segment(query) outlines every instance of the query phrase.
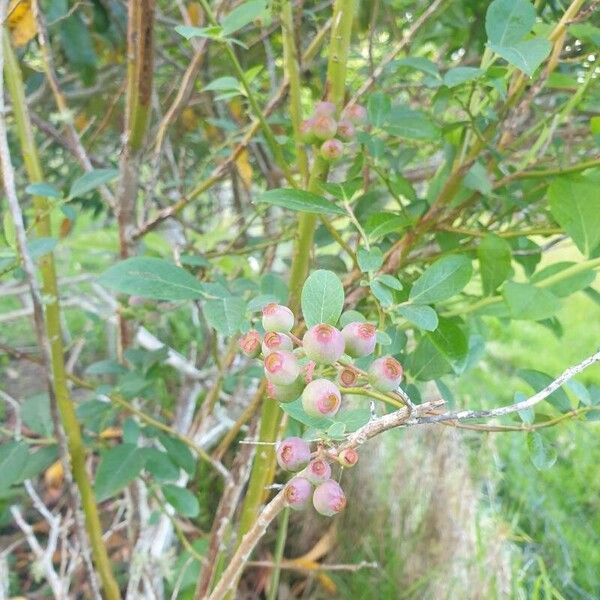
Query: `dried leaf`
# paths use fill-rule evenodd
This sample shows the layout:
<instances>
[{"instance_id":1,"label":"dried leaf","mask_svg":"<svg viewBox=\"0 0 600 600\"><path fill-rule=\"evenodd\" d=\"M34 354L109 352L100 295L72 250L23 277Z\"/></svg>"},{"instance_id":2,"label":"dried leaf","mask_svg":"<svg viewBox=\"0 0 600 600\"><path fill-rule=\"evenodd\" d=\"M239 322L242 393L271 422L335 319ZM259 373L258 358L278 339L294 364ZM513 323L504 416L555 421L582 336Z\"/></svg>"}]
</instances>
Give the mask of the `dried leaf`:
<instances>
[{"instance_id":1,"label":"dried leaf","mask_svg":"<svg viewBox=\"0 0 600 600\"><path fill-rule=\"evenodd\" d=\"M24 46L36 35L37 31L35 20L32 12L30 0L11 0L8 11L8 26L11 33L13 44L18 47Z\"/></svg>"}]
</instances>

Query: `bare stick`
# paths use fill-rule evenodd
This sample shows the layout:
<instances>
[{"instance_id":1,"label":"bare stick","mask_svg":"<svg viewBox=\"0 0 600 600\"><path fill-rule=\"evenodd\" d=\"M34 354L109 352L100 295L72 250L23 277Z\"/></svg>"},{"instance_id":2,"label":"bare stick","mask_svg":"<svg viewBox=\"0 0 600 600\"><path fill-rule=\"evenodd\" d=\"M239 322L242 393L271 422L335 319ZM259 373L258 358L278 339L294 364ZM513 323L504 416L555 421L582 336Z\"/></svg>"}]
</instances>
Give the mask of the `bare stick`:
<instances>
[{"instance_id":1,"label":"bare stick","mask_svg":"<svg viewBox=\"0 0 600 600\"><path fill-rule=\"evenodd\" d=\"M264 535L269 525L277 516L285 506L285 497L282 490L265 506L249 531L243 537L237 549L228 566L221 576L218 583L211 594L208 596L208 600L222 600L237 584L238 579L253 550Z\"/></svg>"},{"instance_id":2,"label":"bare stick","mask_svg":"<svg viewBox=\"0 0 600 600\"><path fill-rule=\"evenodd\" d=\"M498 417L528 409L534 406L549 396L566 382L579 373L600 360L600 352L597 352L576 365L567 369L547 386L543 389L525 400L503 407L488 410L472 411L459 411L426 417L416 417L405 423L408 425L441 422L444 421L458 421L483 418L491 418Z\"/></svg>"}]
</instances>

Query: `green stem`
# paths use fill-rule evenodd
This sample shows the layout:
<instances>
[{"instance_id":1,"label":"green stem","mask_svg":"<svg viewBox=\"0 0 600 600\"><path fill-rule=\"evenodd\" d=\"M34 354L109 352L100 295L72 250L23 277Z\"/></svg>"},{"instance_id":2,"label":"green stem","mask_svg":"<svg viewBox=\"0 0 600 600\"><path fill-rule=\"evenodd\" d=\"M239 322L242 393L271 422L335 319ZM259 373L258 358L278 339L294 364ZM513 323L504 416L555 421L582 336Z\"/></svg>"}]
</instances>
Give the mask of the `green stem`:
<instances>
[{"instance_id":1,"label":"green stem","mask_svg":"<svg viewBox=\"0 0 600 600\"><path fill-rule=\"evenodd\" d=\"M290 508L286 507L281 514L277 535L276 545L273 560L274 565L273 570L268 598L268 600L277 600L281 567L281 561L283 556L288 527Z\"/></svg>"},{"instance_id":2,"label":"green stem","mask_svg":"<svg viewBox=\"0 0 600 600\"><path fill-rule=\"evenodd\" d=\"M354 0L335 0L333 24L331 34L327 87L330 100L336 103L337 111L341 110L344 99L344 84L349 43L355 6ZM238 534L238 542L249 531L255 520L274 473L275 456L274 447L269 445L261 445L255 457L246 497L242 509ZM302 213L298 220L298 231L292 256L289 283L289 307L297 314L300 304L300 291L308 273L317 215L310 213ZM277 437L281 419L281 412L276 403L268 402L263 404L260 427L259 440L263 442L274 442ZM315 159L307 187L309 191L318 192L320 183L327 177L328 164L318 156Z\"/></svg>"},{"instance_id":3,"label":"green stem","mask_svg":"<svg viewBox=\"0 0 600 600\"><path fill-rule=\"evenodd\" d=\"M94 492L86 470L86 452L74 406L71 400L67 384L67 377L64 360L64 351L61 331L59 297L53 252L50 252L39 260L43 293L47 300L45 304L46 330L50 345L52 377L55 396L66 438L72 475L79 492L93 559L103 585L105 598L115 600L121 598L118 584L115 580L105 544L102 535L102 528ZM21 72L11 45L7 30L3 29L2 40L5 58L5 73L7 86L12 102L17 132L21 146L22 155L30 182L34 183L43 182L44 178L36 148L25 96ZM34 195L33 201L36 218L36 232L39 237L52 237L48 198Z\"/></svg>"},{"instance_id":4,"label":"green stem","mask_svg":"<svg viewBox=\"0 0 600 600\"><path fill-rule=\"evenodd\" d=\"M368 388L356 387L344 387L341 391L345 394L349 394L360 395L373 398L381 401L397 408L403 408L405 404L387 395Z\"/></svg>"},{"instance_id":5,"label":"green stem","mask_svg":"<svg viewBox=\"0 0 600 600\"><path fill-rule=\"evenodd\" d=\"M284 52L285 71L289 82L289 110L294 136L297 161L303 183L307 182L309 173L308 160L304 145L301 140L300 131L300 125L302 120L301 101L301 92L300 69L294 32L293 15L291 0L281 0L281 21Z\"/></svg>"}]
</instances>

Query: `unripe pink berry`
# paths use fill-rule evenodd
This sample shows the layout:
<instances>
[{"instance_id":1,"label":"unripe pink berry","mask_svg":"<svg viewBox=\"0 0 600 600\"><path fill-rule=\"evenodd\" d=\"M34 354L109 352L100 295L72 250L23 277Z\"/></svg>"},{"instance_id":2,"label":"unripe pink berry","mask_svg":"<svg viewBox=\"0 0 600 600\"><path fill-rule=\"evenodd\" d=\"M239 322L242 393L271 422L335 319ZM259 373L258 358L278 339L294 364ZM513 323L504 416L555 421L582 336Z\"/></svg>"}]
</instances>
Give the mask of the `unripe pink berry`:
<instances>
[{"instance_id":1,"label":"unripe pink berry","mask_svg":"<svg viewBox=\"0 0 600 600\"><path fill-rule=\"evenodd\" d=\"M244 354L251 358L257 357L260 352L261 348L261 343L260 334L255 330L251 330L245 335L241 339L239 343L241 349Z\"/></svg>"},{"instance_id":2,"label":"unripe pink berry","mask_svg":"<svg viewBox=\"0 0 600 600\"><path fill-rule=\"evenodd\" d=\"M289 385L277 385L267 380L267 393L270 398L279 402L284 403L291 402L299 398L305 386L302 377L298 377L295 382Z\"/></svg>"},{"instance_id":3,"label":"unripe pink berry","mask_svg":"<svg viewBox=\"0 0 600 600\"><path fill-rule=\"evenodd\" d=\"M337 123L333 117L326 115L318 115L313 118L312 127L313 134L318 140L323 141L333 138L335 136L337 129Z\"/></svg>"},{"instance_id":4,"label":"unripe pink berry","mask_svg":"<svg viewBox=\"0 0 600 600\"><path fill-rule=\"evenodd\" d=\"M356 132L355 128L352 122L346 119L339 121L337 131L337 136L342 140L348 142L354 139Z\"/></svg>"},{"instance_id":5,"label":"unripe pink berry","mask_svg":"<svg viewBox=\"0 0 600 600\"><path fill-rule=\"evenodd\" d=\"M331 479L320 484L315 490L313 494L313 504L316 510L321 514L327 516L332 516L344 510L347 503L345 495L342 489L338 483Z\"/></svg>"},{"instance_id":6,"label":"unripe pink berry","mask_svg":"<svg viewBox=\"0 0 600 600\"><path fill-rule=\"evenodd\" d=\"M334 103L327 101L321 101L316 104L314 108L314 112L315 116L323 115L328 116L334 117L336 112L336 107Z\"/></svg>"},{"instance_id":7,"label":"unripe pink berry","mask_svg":"<svg viewBox=\"0 0 600 600\"><path fill-rule=\"evenodd\" d=\"M359 458L358 454L356 450L352 448L346 448L339 453L337 459L340 465L347 468L352 467L357 463Z\"/></svg>"},{"instance_id":8,"label":"unripe pink berry","mask_svg":"<svg viewBox=\"0 0 600 600\"><path fill-rule=\"evenodd\" d=\"M293 342L288 336L282 333L270 331L265 334L262 344L262 350L264 357L276 350L281 350L291 352L293 349Z\"/></svg>"},{"instance_id":9,"label":"unripe pink berry","mask_svg":"<svg viewBox=\"0 0 600 600\"><path fill-rule=\"evenodd\" d=\"M276 350L267 355L264 360L264 370L267 379L277 385L291 385L298 377L300 373L300 366L295 356L289 352Z\"/></svg>"},{"instance_id":10,"label":"unripe pink berry","mask_svg":"<svg viewBox=\"0 0 600 600\"><path fill-rule=\"evenodd\" d=\"M353 322L348 324L343 328L342 332L345 342L345 353L352 357L361 357L369 355L374 351L376 344L376 328L373 324L360 322Z\"/></svg>"},{"instance_id":11,"label":"unripe pink berry","mask_svg":"<svg viewBox=\"0 0 600 600\"><path fill-rule=\"evenodd\" d=\"M323 159L330 162L333 162L338 160L342 157L344 149L343 143L339 140L335 139L329 139L322 144L320 148L320 153Z\"/></svg>"},{"instance_id":12,"label":"unripe pink berry","mask_svg":"<svg viewBox=\"0 0 600 600\"><path fill-rule=\"evenodd\" d=\"M309 463L311 455L310 448L306 441L298 437L290 437L283 440L277 445L276 453L278 465L283 469L294 472L302 470Z\"/></svg>"},{"instance_id":13,"label":"unripe pink berry","mask_svg":"<svg viewBox=\"0 0 600 600\"><path fill-rule=\"evenodd\" d=\"M389 392L397 389L402 380L403 373L403 369L400 363L391 356L384 356L374 361L371 364L368 372L369 376L369 381L374 388L382 392Z\"/></svg>"},{"instance_id":14,"label":"unripe pink berry","mask_svg":"<svg viewBox=\"0 0 600 600\"><path fill-rule=\"evenodd\" d=\"M317 485L331 478L331 467L324 459L313 459L302 473L302 475L308 479L312 484Z\"/></svg>"},{"instance_id":15,"label":"unripe pink berry","mask_svg":"<svg viewBox=\"0 0 600 600\"><path fill-rule=\"evenodd\" d=\"M287 307L279 304L272 303L266 305L263 309L262 323L265 331L288 332L294 327L294 316L291 310Z\"/></svg>"},{"instance_id":16,"label":"unripe pink berry","mask_svg":"<svg viewBox=\"0 0 600 600\"><path fill-rule=\"evenodd\" d=\"M339 372L338 377L338 382L341 386L346 387L351 387L355 385L358 379L358 374L352 369L348 368L344 368Z\"/></svg>"},{"instance_id":17,"label":"unripe pink berry","mask_svg":"<svg viewBox=\"0 0 600 600\"><path fill-rule=\"evenodd\" d=\"M309 383L313 380L316 363L313 361L309 361L303 368L303 374L305 383Z\"/></svg>"},{"instance_id":18,"label":"unripe pink berry","mask_svg":"<svg viewBox=\"0 0 600 600\"><path fill-rule=\"evenodd\" d=\"M341 357L344 352L345 344L344 338L339 330L329 324L323 323L312 327L307 331L303 337L302 343L307 357L319 364L333 364Z\"/></svg>"},{"instance_id":19,"label":"unripe pink berry","mask_svg":"<svg viewBox=\"0 0 600 600\"><path fill-rule=\"evenodd\" d=\"M361 105L357 104L353 104L343 109L342 115L342 119L347 120L356 125L365 123L367 119L367 111L365 107Z\"/></svg>"},{"instance_id":20,"label":"unripe pink berry","mask_svg":"<svg viewBox=\"0 0 600 600\"><path fill-rule=\"evenodd\" d=\"M300 476L294 476L286 485L283 492L286 504L291 508L295 510L302 510L308 506L313 489L310 480Z\"/></svg>"},{"instance_id":21,"label":"unripe pink berry","mask_svg":"<svg viewBox=\"0 0 600 600\"><path fill-rule=\"evenodd\" d=\"M314 134L313 127L313 118L307 119L301 122L299 129L299 133L301 141L306 144L313 144L317 142L317 138Z\"/></svg>"},{"instance_id":22,"label":"unripe pink berry","mask_svg":"<svg viewBox=\"0 0 600 600\"><path fill-rule=\"evenodd\" d=\"M302 404L305 411L308 415L316 417L333 417L338 411L341 404L341 395L339 390L335 384L326 379L316 379L309 383L305 388L302 394Z\"/></svg>"}]
</instances>

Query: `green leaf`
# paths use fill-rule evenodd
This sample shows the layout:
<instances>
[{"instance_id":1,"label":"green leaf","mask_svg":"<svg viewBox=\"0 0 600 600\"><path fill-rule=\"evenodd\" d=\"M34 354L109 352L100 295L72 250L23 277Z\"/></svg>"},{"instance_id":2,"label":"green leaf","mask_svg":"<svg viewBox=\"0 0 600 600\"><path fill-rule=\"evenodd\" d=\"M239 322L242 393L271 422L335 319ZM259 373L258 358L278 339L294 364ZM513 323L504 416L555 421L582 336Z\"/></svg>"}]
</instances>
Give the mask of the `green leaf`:
<instances>
[{"instance_id":1,"label":"green leaf","mask_svg":"<svg viewBox=\"0 0 600 600\"><path fill-rule=\"evenodd\" d=\"M357 311L353 310L349 310L343 312L339 319L339 324L340 328L344 327L348 324L354 322L366 322L366 319L363 314Z\"/></svg>"},{"instance_id":2,"label":"green leaf","mask_svg":"<svg viewBox=\"0 0 600 600\"><path fill-rule=\"evenodd\" d=\"M519 320L532 320L536 321L548 318L554 315L560 308L560 302L558 298L546 289L536 287L528 283L517 283L509 280L503 288L503 295L510 311L512 318Z\"/></svg>"},{"instance_id":3,"label":"green leaf","mask_svg":"<svg viewBox=\"0 0 600 600\"><path fill-rule=\"evenodd\" d=\"M197 516L200 511L200 506L197 498L190 491L185 488L170 484L163 484L161 489L167 502L174 508L177 513L183 516L192 518Z\"/></svg>"},{"instance_id":4,"label":"green leaf","mask_svg":"<svg viewBox=\"0 0 600 600\"><path fill-rule=\"evenodd\" d=\"M530 76L532 76L537 69L550 53L552 46L548 40L544 39L533 39L516 43L509 47L502 46L494 44L490 45L491 50L503 58L508 62Z\"/></svg>"},{"instance_id":5,"label":"green leaf","mask_svg":"<svg viewBox=\"0 0 600 600\"><path fill-rule=\"evenodd\" d=\"M578 272L552 284L544 286L544 288L560 298L566 297L576 292L586 288L596 279L596 272L592 269ZM575 265L576 263L564 261L552 264L537 272L530 278L530 283L538 283Z\"/></svg>"},{"instance_id":6,"label":"green leaf","mask_svg":"<svg viewBox=\"0 0 600 600\"><path fill-rule=\"evenodd\" d=\"M388 116L385 128L390 134L409 139L426 140L436 139L440 137L440 130L430 117L426 113L402 107L397 107L392 110Z\"/></svg>"},{"instance_id":7,"label":"green leaf","mask_svg":"<svg viewBox=\"0 0 600 600\"><path fill-rule=\"evenodd\" d=\"M438 326L433 333L427 334L434 345L440 352L451 360L461 360L465 358L469 350L468 339L462 327L462 321L457 318L440 318Z\"/></svg>"},{"instance_id":8,"label":"green leaf","mask_svg":"<svg viewBox=\"0 0 600 600\"><path fill-rule=\"evenodd\" d=\"M240 297L231 296L224 298L220 298L206 301L204 305L204 310L206 319L209 325L225 336L231 336L238 332L245 319L246 305L245 300Z\"/></svg>"},{"instance_id":9,"label":"green leaf","mask_svg":"<svg viewBox=\"0 0 600 600\"><path fill-rule=\"evenodd\" d=\"M572 239L582 253L589 256L596 248L600 242L600 194L597 183L582 177L560 177L552 180L548 190L550 210L554 218Z\"/></svg>"},{"instance_id":10,"label":"green leaf","mask_svg":"<svg viewBox=\"0 0 600 600\"><path fill-rule=\"evenodd\" d=\"M527 446L530 458L534 466L538 470L546 470L552 467L555 463L557 459L557 454L555 450L545 442L544 438L538 432L529 432L527 435Z\"/></svg>"},{"instance_id":11,"label":"green leaf","mask_svg":"<svg viewBox=\"0 0 600 600\"><path fill-rule=\"evenodd\" d=\"M415 325L420 329L428 331L434 331L438 325L438 317L436 311L431 307L427 305L417 305L405 304L397 307L398 313L405 319Z\"/></svg>"},{"instance_id":12,"label":"green leaf","mask_svg":"<svg viewBox=\"0 0 600 600\"><path fill-rule=\"evenodd\" d=\"M468 81L474 80L480 77L484 73L481 69L473 67L457 67L449 69L444 75L443 81L446 86L450 88L456 87Z\"/></svg>"},{"instance_id":13,"label":"green leaf","mask_svg":"<svg viewBox=\"0 0 600 600\"><path fill-rule=\"evenodd\" d=\"M449 358L439 351L432 341L429 335L424 335L420 340L416 348L409 356L408 363L409 371L415 379L422 381L427 381L437 379L446 374L452 373L454 370L452 363Z\"/></svg>"},{"instance_id":14,"label":"green leaf","mask_svg":"<svg viewBox=\"0 0 600 600\"><path fill-rule=\"evenodd\" d=\"M46 446L30 454L23 470L19 472L18 480L14 483L19 483L37 477L40 473L46 469L58 459L58 445L52 445L50 446Z\"/></svg>"},{"instance_id":15,"label":"green leaf","mask_svg":"<svg viewBox=\"0 0 600 600\"><path fill-rule=\"evenodd\" d=\"M187 472L192 476L194 475L196 467L196 459L187 445L180 440L169 436L161 432L158 437L169 456L172 461Z\"/></svg>"},{"instance_id":16,"label":"green leaf","mask_svg":"<svg viewBox=\"0 0 600 600\"><path fill-rule=\"evenodd\" d=\"M479 162L475 162L466 175L464 181L465 187L479 192L485 196L489 196L492 192L492 185L485 167Z\"/></svg>"},{"instance_id":17,"label":"green leaf","mask_svg":"<svg viewBox=\"0 0 600 600\"><path fill-rule=\"evenodd\" d=\"M381 92L376 92L370 95L367 105L367 110L369 121L373 127L380 127L384 124L385 120L391 109L391 101L389 96Z\"/></svg>"},{"instance_id":18,"label":"green leaf","mask_svg":"<svg viewBox=\"0 0 600 600\"><path fill-rule=\"evenodd\" d=\"M519 369L516 374L532 387L536 393L547 387L553 381L552 377L540 371L524 369ZM556 408L562 412L571 411L571 403L568 396L563 389L560 387L545 399Z\"/></svg>"},{"instance_id":19,"label":"green leaf","mask_svg":"<svg viewBox=\"0 0 600 600\"><path fill-rule=\"evenodd\" d=\"M257 203L264 203L277 206L299 212L305 212L317 214L346 214L344 210L332 202L312 193L301 190L289 189L276 189L267 191L258 196L255 201Z\"/></svg>"},{"instance_id":20,"label":"green leaf","mask_svg":"<svg viewBox=\"0 0 600 600\"><path fill-rule=\"evenodd\" d=\"M52 252L56 246L58 242L57 238L49 237L40 237L29 241L27 245L32 259L36 260Z\"/></svg>"},{"instance_id":21,"label":"green leaf","mask_svg":"<svg viewBox=\"0 0 600 600\"><path fill-rule=\"evenodd\" d=\"M221 26L199 27L179 25L174 28L176 32L188 40L197 37L205 37L215 39L220 38L222 31Z\"/></svg>"},{"instance_id":22,"label":"green leaf","mask_svg":"<svg viewBox=\"0 0 600 600\"><path fill-rule=\"evenodd\" d=\"M357 259L359 267L362 272L373 272L378 270L383 263L383 254L380 248L376 247L372 247L369 251L362 247L357 250Z\"/></svg>"},{"instance_id":23,"label":"green leaf","mask_svg":"<svg viewBox=\"0 0 600 600\"><path fill-rule=\"evenodd\" d=\"M448 299L457 294L469 283L472 275L472 267L470 259L461 255L450 255L442 258L433 263L415 282L411 290L409 297L413 304L430 304Z\"/></svg>"},{"instance_id":24,"label":"green leaf","mask_svg":"<svg viewBox=\"0 0 600 600\"><path fill-rule=\"evenodd\" d=\"M303 287L301 295L301 303L302 311L307 327L322 323L336 324L343 310L344 298L344 292L342 284L339 278L335 273L325 270L317 270L308 277Z\"/></svg>"},{"instance_id":25,"label":"green leaf","mask_svg":"<svg viewBox=\"0 0 600 600\"><path fill-rule=\"evenodd\" d=\"M19 480L19 476L25 467L29 457L28 445L24 442L12 441L0 447L0 492L8 490L8 488Z\"/></svg>"},{"instance_id":26,"label":"green leaf","mask_svg":"<svg viewBox=\"0 0 600 600\"><path fill-rule=\"evenodd\" d=\"M382 237L391 233L400 233L411 224L407 217L391 213L377 213L370 216L365 224L365 230L370 240L374 241Z\"/></svg>"},{"instance_id":27,"label":"green leaf","mask_svg":"<svg viewBox=\"0 0 600 600\"><path fill-rule=\"evenodd\" d=\"M511 272L511 261L512 253L510 245L507 241L500 237L493 234L488 234L482 240L477 250L477 254L480 266L480 273L482 281L482 286L484 295L492 295L500 285L507 279Z\"/></svg>"},{"instance_id":28,"label":"green leaf","mask_svg":"<svg viewBox=\"0 0 600 600\"><path fill-rule=\"evenodd\" d=\"M227 36L241 29L265 13L267 9L267 5L265 0L250 0L239 5L221 20L222 35Z\"/></svg>"},{"instance_id":29,"label":"green leaf","mask_svg":"<svg viewBox=\"0 0 600 600\"><path fill-rule=\"evenodd\" d=\"M43 182L29 184L24 191L31 195L57 199L61 197L61 193L51 184Z\"/></svg>"},{"instance_id":30,"label":"green leaf","mask_svg":"<svg viewBox=\"0 0 600 600\"><path fill-rule=\"evenodd\" d=\"M489 43L501 46L510 46L517 42L521 41L531 30L535 22L536 14L534 6L527 0L494 0L488 7L486 15L485 27Z\"/></svg>"},{"instance_id":31,"label":"green leaf","mask_svg":"<svg viewBox=\"0 0 600 600\"><path fill-rule=\"evenodd\" d=\"M375 277L375 280L388 287L395 290L400 291L404 288L402 284L396 277L388 274L380 274Z\"/></svg>"},{"instance_id":32,"label":"green leaf","mask_svg":"<svg viewBox=\"0 0 600 600\"><path fill-rule=\"evenodd\" d=\"M432 76L433 77L439 79L439 74L437 65L432 61L423 57L414 57L409 56L395 61L395 65L400 66L404 66L412 68Z\"/></svg>"},{"instance_id":33,"label":"green leaf","mask_svg":"<svg viewBox=\"0 0 600 600\"><path fill-rule=\"evenodd\" d=\"M288 287L284 280L279 276L273 273L267 273L261 278L260 285L260 291L266 295L272 295L278 298L279 303L285 303L289 294Z\"/></svg>"},{"instance_id":34,"label":"green leaf","mask_svg":"<svg viewBox=\"0 0 600 600\"><path fill-rule=\"evenodd\" d=\"M385 285L378 279L374 279L370 284L371 293L376 297L383 306L391 306L394 302L394 297L393 293L389 287Z\"/></svg>"},{"instance_id":35,"label":"green leaf","mask_svg":"<svg viewBox=\"0 0 600 600\"><path fill-rule=\"evenodd\" d=\"M28 398L22 403L21 410L21 416L26 426L36 433L44 437L50 437L53 433L53 427L50 410L49 398L47 394L41 393Z\"/></svg>"},{"instance_id":36,"label":"green leaf","mask_svg":"<svg viewBox=\"0 0 600 600\"><path fill-rule=\"evenodd\" d=\"M132 444L122 444L107 450L103 453L96 473L95 484L95 488L97 500L101 502L113 496L134 480L139 474L144 467L145 459L144 449L138 447Z\"/></svg>"},{"instance_id":37,"label":"green leaf","mask_svg":"<svg viewBox=\"0 0 600 600\"><path fill-rule=\"evenodd\" d=\"M207 84L203 89L203 91L240 91L240 82L236 78L228 76L224 76L216 79Z\"/></svg>"},{"instance_id":38,"label":"green leaf","mask_svg":"<svg viewBox=\"0 0 600 600\"><path fill-rule=\"evenodd\" d=\"M120 293L162 300L183 300L198 299L204 295L203 286L187 271L163 259L147 257L133 257L117 263L111 267L100 276L98 280L101 284Z\"/></svg>"},{"instance_id":39,"label":"green leaf","mask_svg":"<svg viewBox=\"0 0 600 600\"><path fill-rule=\"evenodd\" d=\"M68 198L70 199L80 197L97 188L117 178L119 174L118 169L95 169L84 174L73 182L70 189Z\"/></svg>"},{"instance_id":40,"label":"green leaf","mask_svg":"<svg viewBox=\"0 0 600 600\"><path fill-rule=\"evenodd\" d=\"M179 478L180 470L170 459L166 452L161 451L156 448L145 448L146 458L145 469L158 480L163 481L175 481Z\"/></svg>"},{"instance_id":41,"label":"green leaf","mask_svg":"<svg viewBox=\"0 0 600 600\"><path fill-rule=\"evenodd\" d=\"M536 20L536 12L532 4L526 0L494 0L488 8L486 15L486 31L490 48L492 50L510 63L531 76L537 68L548 55L551 49L551 43L545 39L524 39L530 32Z\"/></svg>"}]
</instances>

